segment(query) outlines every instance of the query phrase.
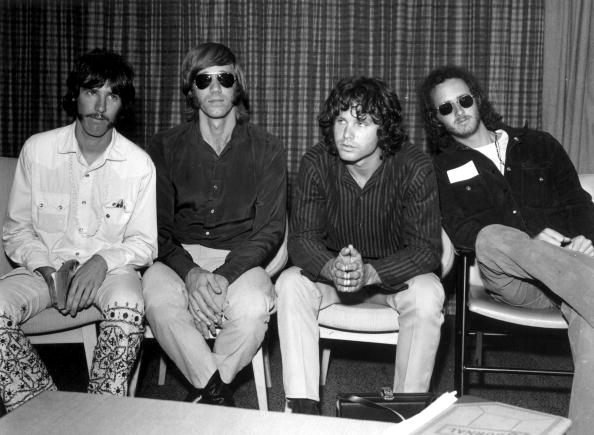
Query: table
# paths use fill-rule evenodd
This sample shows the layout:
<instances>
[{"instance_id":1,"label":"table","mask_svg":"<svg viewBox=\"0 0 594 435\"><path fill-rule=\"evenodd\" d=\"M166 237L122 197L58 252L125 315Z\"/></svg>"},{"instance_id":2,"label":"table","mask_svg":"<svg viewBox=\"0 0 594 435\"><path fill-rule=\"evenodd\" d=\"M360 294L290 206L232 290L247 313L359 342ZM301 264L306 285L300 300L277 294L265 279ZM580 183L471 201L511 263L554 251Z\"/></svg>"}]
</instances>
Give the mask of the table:
<instances>
[{"instance_id":1,"label":"table","mask_svg":"<svg viewBox=\"0 0 594 435\"><path fill-rule=\"evenodd\" d=\"M381 434L395 426L390 423L293 414L195 404L173 401L139 398L103 396L81 393L53 391L43 393L4 417L0 419L0 434L52 435L79 434L91 435L100 434L200 434L255 434L309 435L313 434L366 435Z\"/></svg>"}]
</instances>

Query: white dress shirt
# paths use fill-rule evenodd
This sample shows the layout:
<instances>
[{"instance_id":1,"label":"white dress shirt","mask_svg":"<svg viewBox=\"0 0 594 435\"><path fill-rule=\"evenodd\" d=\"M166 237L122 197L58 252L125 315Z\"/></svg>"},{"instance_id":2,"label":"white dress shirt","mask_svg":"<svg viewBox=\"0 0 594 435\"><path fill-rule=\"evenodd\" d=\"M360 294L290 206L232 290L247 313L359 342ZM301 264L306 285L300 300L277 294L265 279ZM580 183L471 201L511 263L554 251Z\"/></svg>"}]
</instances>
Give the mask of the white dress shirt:
<instances>
[{"instance_id":1,"label":"white dress shirt","mask_svg":"<svg viewBox=\"0 0 594 435\"><path fill-rule=\"evenodd\" d=\"M140 267L151 264L157 253L155 169L150 157L139 147L113 129L111 142L103 154L89 166L80 151L75 136L75 123L64 127L37 134L27 140L20 154L3 229L3 241L7 256L32 272L40 266L51 266L58 269L65 260L76 259L82 264L95 254L102 256L107 263L108 271L125 266Z\"/></svg>"}]
</instances>

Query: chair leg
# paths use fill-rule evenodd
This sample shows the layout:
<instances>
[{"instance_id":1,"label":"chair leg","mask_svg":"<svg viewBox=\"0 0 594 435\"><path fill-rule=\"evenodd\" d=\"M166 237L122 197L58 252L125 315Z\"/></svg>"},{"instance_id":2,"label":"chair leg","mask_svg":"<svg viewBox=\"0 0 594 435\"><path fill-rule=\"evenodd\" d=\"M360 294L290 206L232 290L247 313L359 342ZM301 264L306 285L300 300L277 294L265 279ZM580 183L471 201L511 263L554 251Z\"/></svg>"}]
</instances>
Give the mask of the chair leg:
<instances>
[{"instance_id":1,"label":"chair leg","mask_svg":"<svg viewBox=\"0 0 594 435\"><path fill-rule=\"evenodd\" d=\"M328 370L331 350L329 346L325 346L322 350L321 372L321 376L320 383L323 387L326 383L327 376Z\"/></svg>"},{"instance_id":2,"label":"chair leg","mask_svg":"<svg viewBox=\"0 0 594 435\"><path fill-rule=\"evenodd\" d=\"M252 360L252 366L254 374L254 378L259 408L261 410L267 411L268 409L267 397L265 367L264 357L262 347L260 348Z\"/></svg>"},{"instance_id":3,"label":"chair leg","mask_svg":"<svg viewBox=\"0 0 594 435\"><path fill-rule=\"evenodd\" d=\"M473 361L475 365L480 366L482 366L483 346L483 332L481 331L477 331L475 336L475 340L474 359Z\"/></svg>"},{"instance_id":4,"label":"chair leg","mask_svg":"<svg viewBox=\"0 0 594 435\"><path fill-rule=\"evenodd\" d=\"M264 370L266 386L267 388L271 388L272 386L272 382L270 364L270 356L268 350L266 339L265 339L262 345L262 349L264 361Z\"/></svg>"},{"instance_id":5,"label":"chair leg","mask_svg":"<svg viewBox=\"0 0 594 435\"><path fill-rule=\"evenodd\" d=\"M87 365L87 369L90 375L93 359L94 350L96 346L97 342L97 336L96 323L91 323L93 324L86 325L81 328L82 331L83 343Z\"/></svg>"},{"instance_id":6,"label":"chair leg","mask_svg":"<svg viewBox=\"0 0 594 435\"><path fill-rule=\"evenodd\" d=\"M159 361L158 385L161 386L165 384L166 372L167 366L166 368L166 363L165 358L162 353L161 353Z\"/></svg>"}]
</instances>

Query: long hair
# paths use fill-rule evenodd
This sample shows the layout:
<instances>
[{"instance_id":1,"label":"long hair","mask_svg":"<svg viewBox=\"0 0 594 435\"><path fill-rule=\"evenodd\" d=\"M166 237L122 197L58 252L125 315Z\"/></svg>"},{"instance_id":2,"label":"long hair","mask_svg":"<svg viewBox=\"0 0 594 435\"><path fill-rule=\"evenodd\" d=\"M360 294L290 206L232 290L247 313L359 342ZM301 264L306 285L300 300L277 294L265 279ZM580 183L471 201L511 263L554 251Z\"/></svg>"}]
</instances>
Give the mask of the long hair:
<instances>
[{"instance_id":1,"label":"long hair","mask_svg":"<svg viewBox=\"0 0 594 435\"><path fill-rule=\"evenodd\" d=\"M336 117L343 111L355 109L357 118L362 119L369 115L378 126L377 134L378 138L378 145L382 151L382 156L389 156L397 152L408 138L402 126L403 117L401 111L401 106L396 93L390 91L385 82L377 78L359 77L348 77L340 80L331 91L323 105L318 119L323 141L330 153L336 155L337 151L333 133L333 128Z\"/></svg>"},{"instance_id":2,"label":"long hair","mask_svg":"<svg viewBox=\"0 0 594 435\"><path fill-rule=\"evenodd\" d=\"M102 86L107 83L111 88L112 92L120 97L122 106L115 121L120 122L124 119L131 117L133 104L135 96L135 90L133 82L134 72L130 64L120 55L114 52L103 49L96 48L80 57L75 63L73 70L69 74L67 80L67 91L62 100L62 106L68 115L74 118L78 115L77 99L81 88L86 88L90 89Z\"/></svg>"},{"instance_id":3,"label":"long hair","mask_svg":"<svg viewBox=\"0 0 594 435\"><path fill-rule=\"evenodd\" d=\"M186 55L182 63L181 74L182 84L181 89L186 98L187 112L186 110L187 118L191 119L197 116L200 107L195 98L192 89L195 78L199 71L214 66L232 65L237 82L233 104L237 107L237 122L242 123L249 120L249 100L246 88L246 83L243 69L238 58L231 49L222 44L213 42L207 42L198 45L190 50Z\"/></svg>"},{"instance_id":4,"label":"long hair","mask_svg":"<svg viewBox=\"0 0 594 435\"><path fill-rule=\"evenodd\" d=\"M501 124L501 115L496 112L485 94L477 78L467 70L461 67L452 65L447 65L433 70L429 74L421 83L417 89L421 119L423 120L429 150L433 153L438 152L440 148L446 147L454 141L451 135L439 121L436 116L436 110L432 98L432 93L435 87L440 84L449 79L461 79L466 83L478 106L479 115L481 120L489 130L495 131Z\"/></svg>"}]
</instances>

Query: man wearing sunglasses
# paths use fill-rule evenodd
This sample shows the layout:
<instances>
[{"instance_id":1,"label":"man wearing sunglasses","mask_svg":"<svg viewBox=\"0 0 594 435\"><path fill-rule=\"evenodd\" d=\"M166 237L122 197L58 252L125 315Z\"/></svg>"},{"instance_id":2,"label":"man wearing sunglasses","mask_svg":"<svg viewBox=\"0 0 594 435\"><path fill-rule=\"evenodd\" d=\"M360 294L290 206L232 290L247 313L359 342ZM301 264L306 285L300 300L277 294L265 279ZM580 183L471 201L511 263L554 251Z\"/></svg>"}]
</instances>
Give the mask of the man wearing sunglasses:
<instances>
[{"instance_id":1,"label":"man wearing sunglasses","mask_svg":"<svg viewBox=\"0 0 594 435\"><path fill-rule=\"evenodd\" d=\"M135 93L132 67L118 54L98 48L80 56L67 79L67 91L63 98L63 108L74 119L70 125L37 134L28 139L20 153L3 228L3 242L6 253L19 267L0 278L0 398L9 412L41 392L57 388L51 377L19 325L53 305L65 315L84 316L82 310L94 305L101 311L102 319L90 373L88 389L90 393L126 396L128 380L142 341L144 306L138 269L150 265L157 252L157 233L155 187L156 181L155 168L147 153L119 133L115 128L130 112ZM72 276L69 280L59 278L69 272Z\"/></svg>"},{"instance_id":2,"label":"man wearing sunglasses","mask_svg":"<svg viewBox=\"0 0 594 435\"><path fill-rule=\"evenodd\" d=\"M560 306L569 324L569 333L575 369L569 415L573 422L571 433L582 434L590 433L594 422L591 411L594 395L594 251L591 241L594 237L594 208L589 194L582 189L575 169L561 145L550 134L525 128L517 129L503 124L473 75L460 67L446 66L432 71L419 87L419 97L429 144L435 153L434 162L438 181L443 224L458 250L475 253L482 279L494 298L516 305L539 309Z\"/></svg>"},{"instance_id":3,"label":"man wearing sunglasses","mask_svg":"<svg viewBox=\"0 0 594 435\"><path fill-rule=\"evenodd\" d=\"M230 384L238 372L250 362L262 343L275 302L273 285L264 268L282 244L286 217L286 158L282 144L278 139L249 122L249 107L243 71L234 53L222 44L209 42L199 45L188 52L182 64L182 89L188 108L188 121L154 136L149 145L149 152L157 168L157 191L159 242L159 259L143 276L143 287L148 321L157 340L194 388L188 394L187 401L230 406L235 405ZM216 336L212 352L206 339Z\"/></svg>"},{"instance_id":4,"label":"man wearing sunglasses","mask_svg":"<svg viewBox=\"0 0 594 435\"><path fill-rule=\"evenodd\" d=\"M439 267L441 246L437 187L430 158L407 140L398 98L382 80L361 77L342 79L329 94L318 119L324 140L306 153L301 162L292 209L289 253L294 266L284 271L276 282L278 301L278 325L282 357L285 394L294 413L319 414L319 341L318 312L333 304L342 303L370 302L394 308L400 325L396 362L396 392L426 392L429 387L443 320L444 291L439 278L433 272Z\"/></svg>"}]
</instances>

